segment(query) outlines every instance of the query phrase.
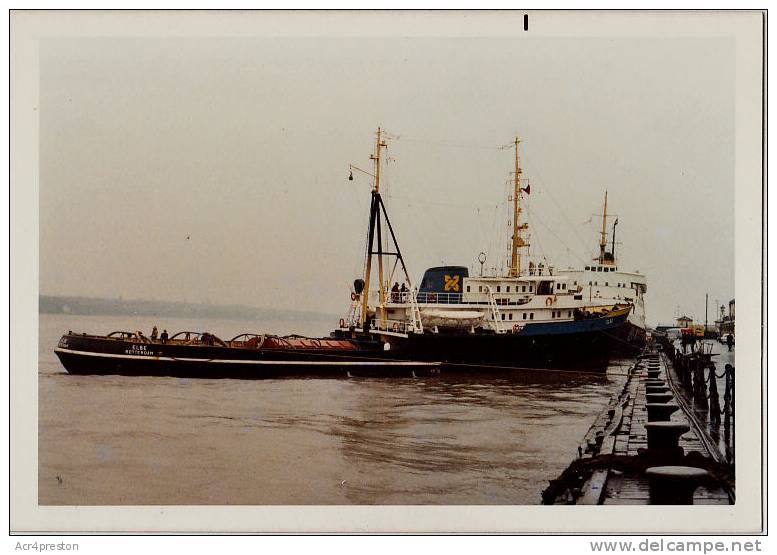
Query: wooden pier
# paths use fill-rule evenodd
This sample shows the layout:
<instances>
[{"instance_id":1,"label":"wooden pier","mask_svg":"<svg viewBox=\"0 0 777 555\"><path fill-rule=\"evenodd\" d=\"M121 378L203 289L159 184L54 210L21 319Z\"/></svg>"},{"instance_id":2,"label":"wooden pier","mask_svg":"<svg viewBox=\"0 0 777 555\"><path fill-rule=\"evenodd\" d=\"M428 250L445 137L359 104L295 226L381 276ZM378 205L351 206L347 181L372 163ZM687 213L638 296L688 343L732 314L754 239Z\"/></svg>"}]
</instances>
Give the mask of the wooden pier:
<instances>
[{"instance_id":1,"label":"wooden pier","mask_svg":"<svg viewBox=\"0 0 777 555\"><path fill-rule=\"evenodd\" d=\"M719 453L715 453L711 443L687 406L671 372L671 363L663 355L654 351L640 357L629 370L627 379L621 391L616 394L588 431L578 448L578 457L542 494L543 504L655 504L660 497L657 493L662 486L656 484L655 469L668 470L671 479L680 474L705 474L690 490L693 504L730 504L734 503L733 467L720 461ZM673 444L656 448L657 442L649 449L648 428L669 428L676 430ZM648 425L648 404L650 400L652 417L665 423ZM652 496L649 475L653 475Z\"/></svg>"}]
</instances>

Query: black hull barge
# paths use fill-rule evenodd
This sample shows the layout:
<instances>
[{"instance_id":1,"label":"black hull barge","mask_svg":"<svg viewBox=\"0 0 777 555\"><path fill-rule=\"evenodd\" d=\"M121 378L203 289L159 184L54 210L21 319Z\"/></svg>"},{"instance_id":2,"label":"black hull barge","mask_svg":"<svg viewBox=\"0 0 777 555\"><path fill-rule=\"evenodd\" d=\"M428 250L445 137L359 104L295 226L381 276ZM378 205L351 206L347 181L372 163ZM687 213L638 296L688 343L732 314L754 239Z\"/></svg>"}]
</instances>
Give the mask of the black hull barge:
<instances>
[{"instance_id":1,"label":"black hull barge","mask_svg":"<svg viewBox=\"0 0 777 555\"><path fill-rule=\"evenodd\" d=\"M158 376L186 378L209 378L258 379L296 377L405 377L434 375L439 372L440 363L435 361L414 361L403 359L400 352L386 351L384 343L376 340L356 340L291 336L284 337L244 334L225 342L213 335L182 331L166 341L152 340L137 332L114 332L106 336L68 333L61 337L55 352L68 373L86 375Z\"/></svg>"}]
</instances>

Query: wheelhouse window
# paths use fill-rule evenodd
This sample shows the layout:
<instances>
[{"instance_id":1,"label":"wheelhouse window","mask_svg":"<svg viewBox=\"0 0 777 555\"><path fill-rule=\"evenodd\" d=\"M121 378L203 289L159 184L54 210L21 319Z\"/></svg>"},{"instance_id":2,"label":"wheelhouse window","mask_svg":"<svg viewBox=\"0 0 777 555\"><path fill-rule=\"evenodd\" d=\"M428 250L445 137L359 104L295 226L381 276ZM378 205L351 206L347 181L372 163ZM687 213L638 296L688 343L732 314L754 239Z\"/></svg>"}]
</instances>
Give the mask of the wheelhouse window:
<instances>
[{"instance_id":1,"label":"wheelhouse window","mask_svg":"<svg viewBox=\"0 0 777 555\"><path fill-rule=\"evenodd\" d=\"M513 320L513 313L509 313L509 318L507 319L512 320Z\"/></svg>"},{"instance_id":2,"label":"wheelhouse window","mask_svg":"<svg viewBox=\"0 0 777 555\"><path fill-rule=\"evenodd\" d=\"M497 292L501 292L501 286L497 285L496 290Z\"/></svg>"},{"instance_id":3,"label":"wheelhouse window","mask_svg":"<svg viewBox=\"0 0 777 555\"><path fill-rule=\"evenodd\" d=\"M524 319L525 320L527 316L528 315L524 312L523 314L522 312L522 319Z\"/></svg>"},{"instance_id":4,"label":"wheelhouse window","mask_svg":"<svg viewBox=\"0 0 777 555\"><path fill-rule=\"evenodd\" d=\"M508 286L510 285L506 286L506 292L509 293L510 291L510 286Z\"/></svg>"},{"instance_id":5,"label":"wheelhouse window","mask_svg":"<svg viewBox=\"0 0 777 555\"><path fill-rule=\"evenodd\" d=\"M468 284L466 287L466 291L469 292L470 292L470 287Z\"/></svg>"},{"instance_id":6,"label":"wheelhouse window","mask_svg":"<svg viewBox=\"0 0 777 555\"><path fill-rule=\"evenodd\" d=\"M505 320L505 315L503 312L501 315L501 319L504 320Z\"/></svg>"},{"instance_id":7,"label":"wheelhouse window","mask_svg":"<svg viewBox=\"0 0 777 555\"><path fill-rule=\"evenodd\" d=\"M532 320L533 320L534 316L534 315L533 311L531 314L530 312L529 319Z\"/></svg>"}]
</instances>

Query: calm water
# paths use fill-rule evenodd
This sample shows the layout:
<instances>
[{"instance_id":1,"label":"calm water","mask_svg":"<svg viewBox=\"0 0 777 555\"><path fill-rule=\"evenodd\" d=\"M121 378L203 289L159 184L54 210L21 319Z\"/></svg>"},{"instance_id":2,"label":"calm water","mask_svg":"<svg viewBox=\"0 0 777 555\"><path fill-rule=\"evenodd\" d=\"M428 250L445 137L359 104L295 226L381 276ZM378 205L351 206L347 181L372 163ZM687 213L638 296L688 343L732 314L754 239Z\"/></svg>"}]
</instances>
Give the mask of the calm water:
<instances>
[{"instance_id":1,"label":"calm water","mask_svg":"<svg viewBox=\"0 0 777 555\"><path fill-rule=\"evenodd\" d=\"M226 339L243 331L326 334L326 323L275 322L262 326L240 321L212 320L203 328L202 322L165 319L53 315L41 314L40 318L39 399L39 503L60 505L161 504L538 504L541 490L563 470L576 453L576 445L622 381L627 360L611 366L607 376L565 373L521 373L497 379L442 377L431 379L378 379L194 380L170 378L75 376L67 375L52 350L66 330L106 333L119 329L150 331L153 324L172 332L181 330L210 331Z\"/></svg>"}]
</instances>

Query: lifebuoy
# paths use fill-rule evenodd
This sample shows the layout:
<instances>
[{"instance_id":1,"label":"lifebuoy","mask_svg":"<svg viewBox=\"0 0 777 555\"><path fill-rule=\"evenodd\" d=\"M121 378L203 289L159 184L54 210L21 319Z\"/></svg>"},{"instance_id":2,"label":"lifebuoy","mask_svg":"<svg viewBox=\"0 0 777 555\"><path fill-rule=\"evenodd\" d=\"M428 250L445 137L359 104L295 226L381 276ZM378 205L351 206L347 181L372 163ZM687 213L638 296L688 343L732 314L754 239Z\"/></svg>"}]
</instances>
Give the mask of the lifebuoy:
<instances>
[{"instance_id":1,"label":"lifebuoy","mask_svg":"<svg viewBox=\"0 0 777 555\"><path fill-rule=\"evenodd\" d=\"M351 292L351 299L352 301L356 301L358 299L358 295L354 292Z\"/></svg>"},{"instance_id":2,"label":"lifebuoy","mask_svg":"<svg viewBox=\"0 0 777 555\"><path fill-rule=\"evenodd\" d=\"M548 297L546 300L546 306L551 306L553 304L553 300L552 297Z\"/></svg>"},{"instance_id":3,"label":"lifebuoy","mask_svg":"<svg viewBox=\"0 0 777 555\"><path fill-rule=\"evenodd\" d=\"M345 328L345 320L341 318L339 322L340 329L341 328Z\"/></svg>"}]
</instances>

